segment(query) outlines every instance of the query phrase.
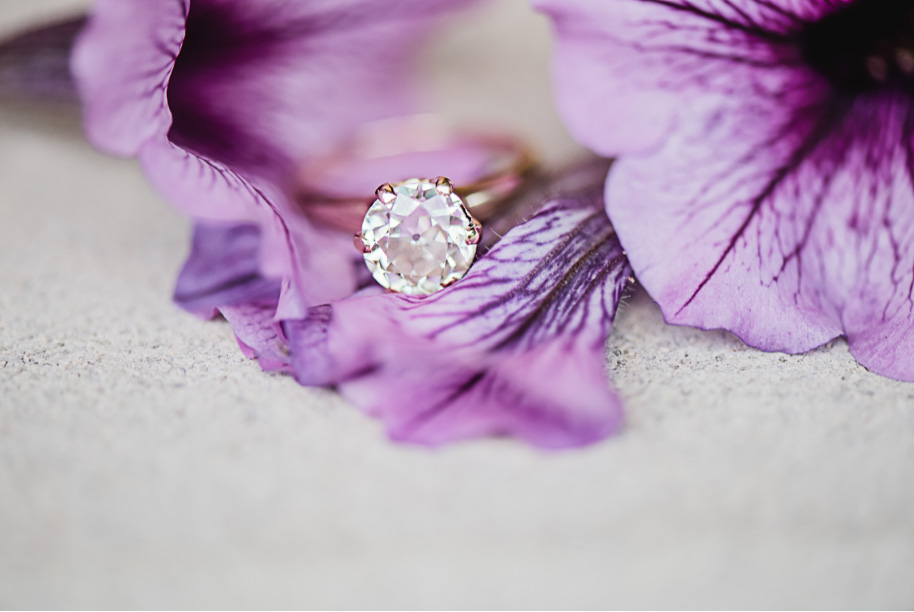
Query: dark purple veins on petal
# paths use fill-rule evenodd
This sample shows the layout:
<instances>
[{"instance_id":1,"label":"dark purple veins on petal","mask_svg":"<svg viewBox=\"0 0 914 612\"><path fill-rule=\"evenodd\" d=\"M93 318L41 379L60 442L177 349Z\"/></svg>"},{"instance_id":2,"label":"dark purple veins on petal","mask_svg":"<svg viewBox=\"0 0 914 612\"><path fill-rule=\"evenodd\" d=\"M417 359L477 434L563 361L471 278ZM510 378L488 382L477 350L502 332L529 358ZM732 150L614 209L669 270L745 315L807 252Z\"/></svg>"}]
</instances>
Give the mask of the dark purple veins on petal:
<instances>
[{"instance_id":1,"label":"dark purple veins on petal","mask_svg":"<svg viewBox=\"0 0 914 612\"><path fill-rule=\"evenodd\" d=\"M766 219L784 222L775 204L779 199L793 198L811 205L796 211L794 221L801 229L794 239L774 239L780 246L781 272L800 261L823 211L829 207L831 180L857 163L870 176L883 176L882 161L890 159L892 151L911 151L914 133L914 1L896 0L811 1L806 14L771 0L693 2L689 0L639 0L669 9L669 16L652 23L656 32L637 46L643 52L661 52L691 59L661 86L672 89L688 81L701 87L709 71L725 71L728 63L758 67L760 83L765 69L790 70L794 77L770 90L745 80L708 86L758 105L759 113L747 114L746 125L756 125L752 136L758 139L750 151L728 163L729 171L711 177L712 185L730 184L734 190L752 184L729 209L742 220L726 241L688 297L678 304L676 314L685 312L715 275L727 269L737 248L758 240L759 225ZM695 47L679 43L663 44L668 33L694 35ZM781 274L775 269L765 282L778 282ZM819 183L800 178L811 174L822 177ZM863 162L852 161L852 151L862 155ZM914 174L914 164L908 164L904 172ZM790 151L780 145L794 143Z\"/></svg>"},{"instance_id":2,"label":"dark purple veins on petal","mask_svg":"<svg viewBox=\"0 0 914 612\"><path fill-rule=\"evenodd\" d=\"M769 169L769 177L754 196L745 202L747 209L744 220L732 235L714 264L677 312L677 315L686 309L721 268L746 235L752 224L771 201L777 191L797 173L800 168L821 153L822 147L836 131L840 131L852 109L849 102L840 99L813 105L809 108L797 109L793 117L778 129L774 138L766 142L769 146L773 140L784 137L794 130L801 130L805 132L800 144L784 162ZM800 254L815 220L814 216L807 219L803 236L792 252L785 254L781 271ZM820 164L829 166L833 169L840 165L845 149L832 145L830 159L822 160ZM747 164L752 160L736 160L734 165ZM817 200L817 211L823 200L820 196Z\"/></svg>"},{"instance_id":3,"label":"dark purple veins on petal","mask_svg":"<svg viewBox=\"0 0 914 612\"><path fill-rule=\"evenodd\" d=\"M296 375L302 384L335 385L361 409L384 420L391 435L399 440L432 445L482 435L515 435L541 446L555 448L581 445L601 439L617 429L621 421L620 403L607 384L603 364L605 345L620 300L632 272L603 207L603 166L593 179L552 198L530 219L514 228L473 266L465 278L440 292L422 297L387 293L361 294L334 304L311 309L307 318L282 324L291 347Z\"/></svg>"},{"instance_id":4,"label":"dark purple veins on petal","mask_svg":"<svg viewBox=\"0 0 914 612\"><path fill-rule=\"evenodd\" d=\"M616 235L603 210L602 186L553 200L529 220L511 231L476 264L464 279L433 295L421 297L387 294L355 299L351 303L367 304L372 300L391 303L403 318L406 332L455 350L468 350L488 354L499 352L522 352L563 337L602 348L610 329L617 304L628 282L630 269ZM311 308L307 334L299 335L312 350L319 346L324 350L321 338L333 324L334 306ZM321 379L324 385L341 381L307 376L312 380Z\"/></svg>"},{"instance_id":5,"label":"dark purple veins on petal","mask_svg":"<svg viewBox=\"0 0 914 612\"><path fill-rule=\"evenodd\" d=\"M457 285L440 301L454 304L456 311L464 296L491 287L491 299L480 304L475 310L456 317L431 333L432 337L449 334L470 321L481 319L496 322L488 331L488 339L496 340L492 349L501 350L515 346L519 348L530 346L564 333L577 334L595 317L606 324L604 341L613 317L602 315L614 312L616 296L609 295L594 304L590 299L595 290L614 289L616 285L608 281L611 275L627 277L625 259L613 230L602 210L580 205L579 200L560 200L539 213L527 226L521 226L511 240L499 244L481 261L466 282ZM552 243L561 227L570 221L574 223ZM584 201L601 200L593 194Z\"/></svg>"},{"instance_id":6,"label":"dark purple veins on petal","mask_svg":"<svg viewBox=\"0 0 914 612\"><path fill-rule=\"evenodd\" d=\"M518 388L493 375L484 364L486 359L505 360L515 355L521 360L552 343L574 345L589 352L591 359L599 362L619 302L631 276L630 268L613 229L602 209L602 193L596 191L556 200L510 234L483 259L465 280L443 293L425 298L403 298L412 317L430 323L426 336L448 350L472 350L480 353L480 368L466 370L461 378L457 378L449 392L399 426L398 435L406 440L466 396L476 392L520 413L528 411L526 418L560 429L575 430L574 419L562 412L541 412L536 408L541 382ZM587 433L588 425L574 435L582 440L602 437L606 432L599 429Z\"/></svg>"},{"instance_id":7,"label":"dark purple veins on petal","mask_svg":"<svg viewBox=\"0 0 914 612\"><path fill-rule=\"evenodd\" d=\"M790 34L802 21L795 15L777 6L776 2L765 0L753 0L762 15L753 16L741 9L738 2L724 0L712 8L703 8L687 0L641 0L646 3L660 5L682 15L689 15L707 21L711 31L718 29L740 33L753 38L776 44L782 44L790 42ZM678 22L671 20L662 24L675 30Z\"/></svg>"},{"instance_id":8,"label":"dark purple veins on petal","mask_svg":"<svg viewBox=\"0 0 914 612\"><path fill-rule=\"evenodd\" d=\"M801 16L771 0L748 0L744 3L723 0L703 6L687 0L640 0L669 9L670 18L656 22L659 33L685 28L678 20L688 17L705 23L695 33L708 48L666 47L650 40L643 42L647 50L679 51L684 55L775 67L766 60L749 58L745 53L758 44L768 45L779 62L785 65L798 60L819 73L840 93L852 95L888 89L914 94L914 4L907 0L853 0L849 2L822 0L816 10L820 17ZM723 40L730 46L729 52L715 50Z\"/></svg>"}]
</instances>

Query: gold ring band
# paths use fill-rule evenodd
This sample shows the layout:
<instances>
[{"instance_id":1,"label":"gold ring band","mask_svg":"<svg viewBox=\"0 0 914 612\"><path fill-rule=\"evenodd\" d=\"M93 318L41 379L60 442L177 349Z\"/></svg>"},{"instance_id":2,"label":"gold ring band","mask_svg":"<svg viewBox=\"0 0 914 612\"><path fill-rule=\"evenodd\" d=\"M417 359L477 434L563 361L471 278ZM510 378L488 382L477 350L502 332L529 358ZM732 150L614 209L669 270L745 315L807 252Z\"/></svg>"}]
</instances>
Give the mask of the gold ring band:
<instances>
[{"instance_id":1,"label":"gold ring band","mask_svg":"<svg viewBox=\"0 0 914 612\"><path fill-rule=\"evenodd\" d=\"M358 229L367 210L375 198L373 191L357 193L336 193L340 180L331 180L334 189L321 188L321 175L336 174L348 164L391 159L399 155L439 154L465 147L477 149L491 156L491 167L467 181L457 182L455 190L475 218L483 222L497 215L538 165L532 150L520 141L509 136L463 132L444 127L440 121L421 115L366 124L347 146L303 168L295 193L297 205L308 218L319 225L351 233ZM401 176L385 176L393 182L406 180L418 174L408 170ZM445 170L428 175L448 175Z\"/></svg>"}]
</instances>

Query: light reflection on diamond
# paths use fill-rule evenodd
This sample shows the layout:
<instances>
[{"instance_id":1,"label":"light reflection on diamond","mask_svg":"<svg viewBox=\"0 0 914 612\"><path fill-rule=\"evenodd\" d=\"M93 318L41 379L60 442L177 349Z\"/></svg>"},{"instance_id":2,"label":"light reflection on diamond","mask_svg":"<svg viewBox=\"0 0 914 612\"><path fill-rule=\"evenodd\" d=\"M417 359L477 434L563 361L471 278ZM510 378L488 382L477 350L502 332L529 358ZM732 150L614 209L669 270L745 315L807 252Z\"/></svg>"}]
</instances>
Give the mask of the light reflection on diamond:
<instances>
[{"instance_id":1,"label":"light reflection on diamond","mask_svg":"<svg viewBox=\"0 0 914 612\"><path fill-rule=\"evenodd\" d=\"M373 276L379 284L394 291L416 295L425 295L433 293L464 276L472 263L477 249L476 244L469 244L474 224L457 194L443 195L437 192L433 181L411 179L393 186L397 197L389 206L378 200L374 202L364 218L361 235L366 247L365 261Z\"/></svg>"}]
</instances>

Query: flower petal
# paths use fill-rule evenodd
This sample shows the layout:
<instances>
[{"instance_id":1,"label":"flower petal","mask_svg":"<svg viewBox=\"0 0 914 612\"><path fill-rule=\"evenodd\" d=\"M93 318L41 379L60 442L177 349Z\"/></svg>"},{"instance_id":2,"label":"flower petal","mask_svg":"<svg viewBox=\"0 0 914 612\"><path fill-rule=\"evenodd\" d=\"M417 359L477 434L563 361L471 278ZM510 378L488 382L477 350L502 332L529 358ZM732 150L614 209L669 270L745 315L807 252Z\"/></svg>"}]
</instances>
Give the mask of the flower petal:
<instances>
[{"instance_id":1,"label":"flower petal","mask_svg":"<svg viewBox=\"0 0 914 612\"><path fill-rule=\"evenodd\" d=\"M276 302L266 302L265 303L245 304L237 306L227 306L220 309L223 316L232 326L238 343L244 355L250 359L256 359L263 370L271 372L291 372L291 366L288 344L276 319Z\"/></svg>"},{"instance_id":2,"label":"flower petal","mask_svg":"<svg viewBox=\"0 0 914 612\"><path fill-rule=\"evenodd\" d=\"M280 294L280 281L260 274L259 255L262 237L258 227L249 225L222 226L199 225L195 228L191 253L179 277L174 295L175 302L190 312L204 318L212 318L221 314L231 323L241 350L250 358L257 358L265 370L288 370L288 348L276 319L276 315Z\"/></svg>"},{"instance_id":3,"label":"flower petal","mask_svg":"<svg viewBox=\"0 0 914 612\"><path fill-rule=\"evenodd\" d=\"M141 150L141 162L151 182L166 198L202 222L243 223L259 225L264 237L261 250L260 271L267 276L289 279L287 288L295 292L295 299L282 299L283 304L300 303L295 309L281 308L285 316L301 316L303 308L350 295L357 288L351 238L316 230L295 209L288 196L268 182L257 183L244 177L230 167L187 151L163 138L155 138L146 143Z\"/></svg>"},{"instance_id":4,"label":"flower petal","mask_svg":"<svg viewBox=\"0 0 914 612\"><path fill-rule=\"evenodd\" d=\"M179 276L174 295L175 302L188 311L204 318L213 318L221 307L278 300L280 284L278 280L265 277L260 273L259 258L261 234L256 226L246 225L224 226L196 225L194 232L191 253Z\"/></svg>"},{"instance_id":5,"label":"flower petal","mask_svg":"<svg viewBox=\"0 0 914 612\"><path fill-rule=\"evenodd\" d=\"M134 156L148 139L167 132L172 120L167 100L167 84L184 40L184 26L190 0L97 0L87 26L76 42L71 65L85 108L85 122L88 135L95 146L114 155Z\"/></svg>"},{"instance_id":6,"label":"flower petal","mask_svg":"<svg viewBox=\"0 0 914 612\"><path fill-rule=\"evenodd\" d=\"M771 105L768 111L709 98L706 111L684 127L655 155L624 158L612 170L607 186L608 208L639 278L672 323L731 330L750 345L767 350L805 352L847 331L852 350L862 363L883 374L908 380L914 379L914 364L911 360L912 286L914 271L914 203L911 167L912 114L909 101L865 98L852 102L814 96L808 89L802 93L807 105Z\"/></svg>"},{"instance_id":7,"label":"flower petal","mask_svg":"<svg viewBox=\"0 0 914 612\"><path fill-rule=\"evenodd\" d=\"M266 185L256 185L232 168L220 162L188 151L172 143L163 136L150 138L139 150L141 164L145 173L158 192L184 212L203 222L257 222L274 213L273 199L283 197L278 191Z\"/></svg>"},{"instance_id":8,"label":"flower petal","mask_svg":"<svg viewBox=\"0 0 914 612\"><path fill-rule=\"evenodd\" d=\"M653 151L682 117L687 117L694 102L710 90L734 96L769 86L765 79L779 79L782 71L794 69L799 60L791 33L806 20L826 11L829 5L825 0L801 3L782 0L622 0L535 0L533 5L552 16L557 34L553 71L558 108L577 141L608 157L625 152Z\"/></svg>"},{"instance_id":9,"label":"flower petal","mask_svg":"<svg viewBox=\"0 0 914 612\"><path fill-rule=\"evenodd\" d=\"M629 267L604 212L598 187L554 199L526 223L513 229L454 286L424 298L374 292L311 310L306 320L284 322L297 376L304 384L338 384L342 393L367 412L382 419L395 439L431 445L482 435L515 435L542 447L567 447L593 442L615 431L622 421L619 400L608 387L603 367L605 344L616 308L629 277Z\"/></svg>"},{"instance_id":10,"label":"flower petal","mask_svg":"<svg viewBox=\"0 0 914 612\"><path fill-rule=\"evenodd\" d=\"M360 122L408 113L412 91L407 82L408 67L431 17L465 3L440 0L381 2L373 0L348 0L329 2L300 2L288 0L192 0L187 21L187 38L170 81L168 97L175 120L169 137L183 147L247 173L282 181L295 163L326 149Z\"/></svg>"},{"instance_id":11,"label":"flower petal","mask_svg":"<svg viewBox=\"0 0 914 612\"><path fill-rule=\"evenodd\" d=\"M609 390L603 369L602 350L587 350L575 344L553 341L521 352L507 355L502 359L474 363L457 358L445 359L431 347L425 347L398 361L393 355L388 355L390 366L340 384L342 396L385 423L392 440L434 446L456 441L487 436L515 436L539 447L556 449L576 447L596 442L617 431L622 422L621 404L614 393Z\"/></svg>"},{"instance_id":12,"label":"flower petal","mask_svg":"<svg viewBox=\"0 0 914 612\"><path fill-rule=\"evenodd\" d=\"M892 87L850 93L813 67L806 44L810 25L839 9L845 2L780 0L541 0L540 5L554 16L560 37L556 76L566 117L579 137L598 151L627 154L614 168L607 183L607 208L641 282L661 305L668 322L733 331L753 347L801 353L844 333L860 362L880 373L912 380L912 297L914 209L911 172L913 115L910 95Z\"/></svg>"}]
</instances>

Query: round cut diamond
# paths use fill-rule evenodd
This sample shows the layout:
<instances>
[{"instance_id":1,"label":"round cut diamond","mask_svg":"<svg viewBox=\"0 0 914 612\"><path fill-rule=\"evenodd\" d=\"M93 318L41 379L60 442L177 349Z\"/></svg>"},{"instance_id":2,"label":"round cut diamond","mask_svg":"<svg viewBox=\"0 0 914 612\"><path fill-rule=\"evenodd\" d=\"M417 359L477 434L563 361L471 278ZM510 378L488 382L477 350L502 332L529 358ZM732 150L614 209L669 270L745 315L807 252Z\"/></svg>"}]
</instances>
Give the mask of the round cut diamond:
<instances>
[{"instance_id":1,"label":"round cut diamond","mask_svg":"<svg viewBox=\"0 0 914 612\"><path fill-rule=\"evenodd\" d=\"M391 290L414 295L425 295L433 293L463 277L472 263L477 249L478 231L463 202L452 190L450 184L418 179L411 179L391 186L392 192L372 204L364 219L360 236L367 266L378 283Z\"/></svg>"}]
</instances>

